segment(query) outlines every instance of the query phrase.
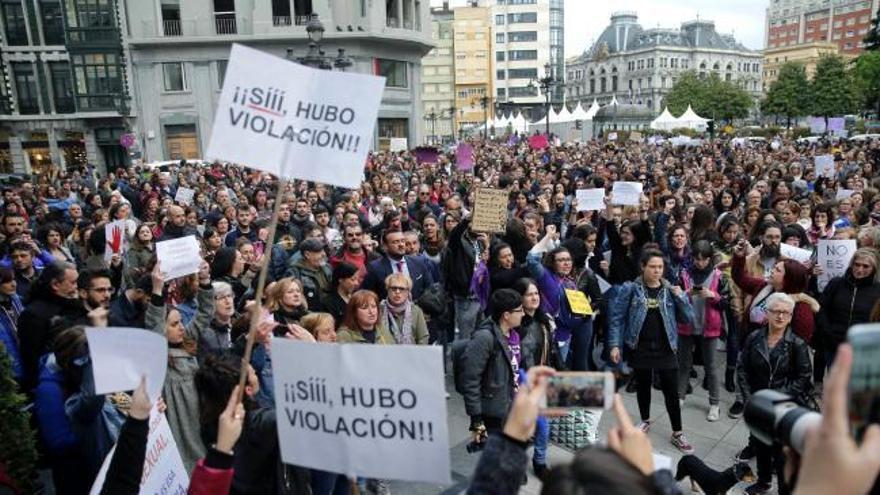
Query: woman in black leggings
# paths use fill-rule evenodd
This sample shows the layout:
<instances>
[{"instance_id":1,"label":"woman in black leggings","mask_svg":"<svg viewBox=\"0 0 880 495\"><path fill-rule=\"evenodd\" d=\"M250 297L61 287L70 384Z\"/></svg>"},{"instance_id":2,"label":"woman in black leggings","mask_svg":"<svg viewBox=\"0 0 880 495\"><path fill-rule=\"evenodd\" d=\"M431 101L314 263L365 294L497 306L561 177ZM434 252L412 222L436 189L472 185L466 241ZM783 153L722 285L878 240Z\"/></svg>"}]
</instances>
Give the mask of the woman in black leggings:
<instances>
[{"instance_id":1,"label":"woman in black leggings","mask_svg":"<svg viewBox=\"0 0 880 495\"><path fill-rule=\"evenodd\" d=\"M620 289L615 304L609 306L609 344L611 360L615 363L620 363L622 345L626 346L628 363L634 369L637 388L637 398L642 421L639 427L646 432L650 429L650 412L652 373L656 372L659 376L667 410L673 431L671 443L686 455L694 452L682 431L680 406L678 398L677 324L693 322L693 309L686 296L680 288L663 279L664 267L664 256L659 250L647 249L642 254L640 262L643 275L634 281L625 283Z\"/></svg>"}]
</instances>

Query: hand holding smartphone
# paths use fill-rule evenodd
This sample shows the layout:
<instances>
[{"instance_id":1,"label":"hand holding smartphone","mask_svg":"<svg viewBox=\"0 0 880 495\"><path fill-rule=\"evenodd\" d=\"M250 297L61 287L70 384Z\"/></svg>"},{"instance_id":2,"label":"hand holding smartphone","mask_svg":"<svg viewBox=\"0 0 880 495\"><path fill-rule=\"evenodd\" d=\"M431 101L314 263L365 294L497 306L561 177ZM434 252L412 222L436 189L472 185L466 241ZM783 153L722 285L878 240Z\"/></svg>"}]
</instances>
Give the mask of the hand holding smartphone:
<instances>
[{"instance_id":1,"label":"hand holding smartphone","mask_svg":"<svg viewBox=\"0 0 880 495\"><path fill-rule=\"evenodd\" d=\"M854 325L848 332L848 340L853 350L853 358L849 386L849 407L850 423L854 437L860 442L865 429L872 423L880 423L880 323Z\"/></svg>"}]
</instances>

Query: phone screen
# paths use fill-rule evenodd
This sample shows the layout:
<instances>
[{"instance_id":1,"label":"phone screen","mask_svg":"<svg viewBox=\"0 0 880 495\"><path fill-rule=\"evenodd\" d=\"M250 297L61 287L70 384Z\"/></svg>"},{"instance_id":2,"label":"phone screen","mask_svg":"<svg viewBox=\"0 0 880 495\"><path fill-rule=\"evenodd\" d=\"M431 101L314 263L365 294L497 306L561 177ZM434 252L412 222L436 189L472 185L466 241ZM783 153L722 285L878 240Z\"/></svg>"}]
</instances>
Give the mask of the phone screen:
<instances>
[{"instance_id":1,"label":"phone screen","mask_svg":"<svg viewBox=\"0 0 880 495\"><path fill-rule=\"evenodd\" d=\"M610 409L614 392L614 378L612 372L561 372L549 378L544 409L585 409L589 408L604 409Z\"/></svg>"},{"instance_id":2,"label":"phone screen","mask_svg":"<svg viewBox=\"0 0 880 495\"><path fill-rule=\"evenodd\" d=\"M850 421L854 436L859 442L868 425L872 423L880 423L880 324L864 324L853 326L848 333L848 339L853 349L853 360L849 388L849 407Z\"/></svg>"}]
</instances>

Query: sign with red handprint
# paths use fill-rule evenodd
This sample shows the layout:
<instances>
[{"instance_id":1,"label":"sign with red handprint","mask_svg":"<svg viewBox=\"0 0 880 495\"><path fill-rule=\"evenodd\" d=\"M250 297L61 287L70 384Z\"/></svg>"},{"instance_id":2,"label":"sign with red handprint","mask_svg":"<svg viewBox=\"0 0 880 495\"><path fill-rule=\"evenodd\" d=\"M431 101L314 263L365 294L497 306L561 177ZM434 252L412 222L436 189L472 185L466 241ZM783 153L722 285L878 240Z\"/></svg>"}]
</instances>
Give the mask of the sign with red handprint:
<instances>
[{"instance_id":1,"label":"sign with red handprint","mask_svg":"<svg viewBox=\"0 0 880 495\"><path fill-rule=\"evenodd\" d=\"M105 261L109 264L114 255L124 255L128 248L126 229L126 220L119 220L105 224L106 247L104 255Z\"/></svg>"}]
</instances>

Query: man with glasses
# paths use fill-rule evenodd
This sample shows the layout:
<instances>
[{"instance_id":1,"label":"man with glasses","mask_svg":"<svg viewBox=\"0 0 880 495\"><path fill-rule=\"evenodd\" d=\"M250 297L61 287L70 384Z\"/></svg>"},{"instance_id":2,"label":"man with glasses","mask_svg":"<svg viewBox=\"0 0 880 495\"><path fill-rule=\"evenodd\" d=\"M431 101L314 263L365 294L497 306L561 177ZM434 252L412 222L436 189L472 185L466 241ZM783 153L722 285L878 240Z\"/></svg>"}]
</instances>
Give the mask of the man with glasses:
<instances>
[{"instance_id":1,"label":"man with glasses","mask_svg":"<svg viewBox=\"0 0 880 495\"><path fill-rule=\"evenodd\" d=\"M367 271L367 264L378 257L363 246L363 229L359 223L347 224L343 227L342 241L342 245L336 253L331 256L329 261L333 269L344 261L358 267L358 274L361 280L365 278Z\"/></svg>"},{"instance_id":2,"label":"man with glasses","mask_svg":"<svg viewBox=\"0 0 880 495\"><path fill-rule=\"evenodd\" d=\"M385 299L387 295L384 283L385 278L393 273L400 273L408 276L412 281L412 300L417 301L422 294L434 281L429 269L418 259L410 256L406 256L406 246L404 233L398 230L386 230L383 234L382 239L385 256L371 262L367 266L367 273L361 285L361 289L371 290L379 295L379 299Z\"/></svg>"}]
</instances>

